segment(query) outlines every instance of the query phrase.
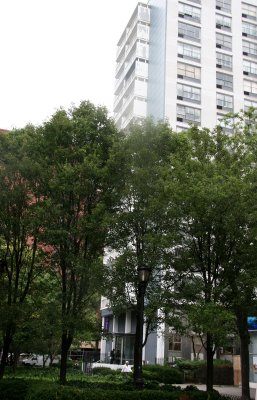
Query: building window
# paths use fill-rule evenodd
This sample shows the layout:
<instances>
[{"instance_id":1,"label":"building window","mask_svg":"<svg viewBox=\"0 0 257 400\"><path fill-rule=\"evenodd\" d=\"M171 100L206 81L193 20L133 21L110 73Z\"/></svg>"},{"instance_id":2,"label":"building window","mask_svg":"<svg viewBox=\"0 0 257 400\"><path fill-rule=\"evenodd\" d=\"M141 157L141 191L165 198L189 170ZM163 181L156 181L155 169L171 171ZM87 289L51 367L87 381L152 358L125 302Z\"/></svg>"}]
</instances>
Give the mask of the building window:
<instances>
[{"instance_id":1,"label":"building window","mask_svg":"<svg viewBox=\"0 0 257 400\"><path fill-rule=\"evenodd\" d=\"M177 77L181 79L185 79L187 80L200 82L201 78L201 69L198 67L187 64L182 63L178 63L177 70Z\"/></svg>"},{"instance_id":2,"label":"building window","mask_svg":"<svg viewBox=\"0 0 257 400\"><path fill-rule=\"evenodd\" d=\"M195 26L180 22L178 22L178 36L187 39L197 41L199 42L200 40L200 32L201 34L200 28Z\"/></svg>"},{"instance_id":3,"label":"building window","mask_svg":"<svg viewBox=\"0 0 257 400\"><path fill-rule=\"evenodd\" d=\"M217 53L216 56L216 64L217 68L223 68L228 70L232 70L232 56L225 54L221 53Z\"/></svg>"},{"instance_id":4,"label":"building window","mask_svg":"<svg viewBox=\"0 0 257 400\"><path fill-rule=\"evenodd\" d=\"M216 0L216 9L221 10L225 12L230 13L231 11L231 0Z\"/></svg>"},{"instance_id":5,"label":"building window","mask_svg":"<svg viewBox=\"0 0 257 400\"><path fill-rule=\"evenodd\" d=\"M245 98L244 103L244 110L246 111L251 107L257 108L257 102L252 101L250 100L246 100Z\"/></svg>"},{"instance_id":6,"label":"building window","mask_svg":"<svg viewBox=\"0 0 257 400\"><path fill-rule=\"evenodd\" d=\"M200 61L200 48L195 46L184 43L179 42L178 45L178 57L186 58L187 59L191 59L195 61Z\"/></svg>"},{"instance_id":7,"label":"building window","mask_svg":"<svg viewBox=\"0 0 257 400\"><path fill-rule=\"evenodd\" d=\"M175 333L169 336L169 341L168 350L171 351L181 351L181 336Z\"/></svg>"},{"instance_id":8,"label":"building window","mask_svg":"<svg viewBox=\"0 0 257 400\"><path fill-rule=\"evenodd\" d=\"M242 22L242 30L243 36L247 36L255 38L257 37L257 25L252 24L247 22Z\"/></svg>"},{"instance_id":9,"label":"building window","mask_svg":"<svg viewBox=\"0 0 257 400\"><path fill-rule=\"evenodd\" d=\"M183 3L179 3L178 8L178 17L186 19L191 20L195 22L200 22L201 18L201 11L199 8L189 5Z\"/></svg>"},{"instance_id":10,"label":"building window","mask_svg":"<svg viewBox=\"0 0 257 400\"><path fill-rule=\"evenodd\" d=\"M250 42L243 40L243 55L251 56L253 57L257 57L257 43Z\"/></svg>"},{"instance_id":11,"label":"building window","mask_svg":"<svg viewBox=\"0 0 257 400\"><path fill-rule=\"evenodd\" d=\"M245 60L243 60L243 73L246 75L257 75L257 64L253 62Z\"/></svg>"},{"instance_id":12,"label":"building window","mask_svg":"<svg viewBox=\"0 0 257 400\"><path fill-rule=\"evenodd\" d=\"M223 109L229 111L233 111L233 97L231 96L219 93L218 92L216 96L217 104L217 108L219 109Z\"/></svg>"},{"instance_id":13,"label":"building window","mask_svg":"<svg viewBox=\"0 0 257 400\"><path fill-rule=\"evenodd\" d=\"M192 101L190 102L200 103L201 99L201 89L199 88L193 87L191 86L178 83L177 86L177 99L179 100Z\"/></svg>"},{"instance_id":14,"label":"building window","mask_svg":"<svg viewBox=\"0 0 257 400\"><path fill-rule=\"evenodd\" d=\"M216 47L219 48L226 50L232 50L232 37L227 35L222 34L217 32L216 35Z\"/></svg>"},{"instance_id":15,"label":"building window","mask_svg":"<svg viewBox=\"0 0 257 400\"><path fill-rule=\"evenodd\" d=\"M224 16L225 15L216 14L216 28L220 29L224 29L230 31L231 31L231 21L232 21L230 17Z\"/></svg>"},{"instance_id":16,"label":"building window","mask_svg":"<svg viewBox=\"0 0 257 400\"><path fill-rule=\"evenodd\" d=\"M177 121L191 123L195 123L200 124L201 122L201 110L195 108L182 105L177 105Z\"/></svg>"},{"instance_id":17,"label":"building window","mask_svg":"<svg viewBox=\"0 0 257 400\"><path fill-rule=\"evenodd\" d=\"M257 7L249 4L243 3L242 4L242 15L244 18L248 18L253 20L257 20Z\"/></svg>"},{"instance_id":18,"label":"building window","mask_svg":"<svg viewBox=\"0 0 257 400\"><path fill-rule=\"evenodd\" d=\"M257 96L257 82L252 81L244 80L244 94L246 95L250 95Z\"/></svg>"},{"instance_id":19,"label":"building window","mask_svg":"<svg viewBox=\"0 0 257 400\"><path fill-rule=\"evenodd\" d=\"M217 88L224 89L224 90L228 90L232 91L233 89L233 77L234 76L230 75L224 73L218 72L216 74L216 84Z\"/></svg>"}]
</instances>

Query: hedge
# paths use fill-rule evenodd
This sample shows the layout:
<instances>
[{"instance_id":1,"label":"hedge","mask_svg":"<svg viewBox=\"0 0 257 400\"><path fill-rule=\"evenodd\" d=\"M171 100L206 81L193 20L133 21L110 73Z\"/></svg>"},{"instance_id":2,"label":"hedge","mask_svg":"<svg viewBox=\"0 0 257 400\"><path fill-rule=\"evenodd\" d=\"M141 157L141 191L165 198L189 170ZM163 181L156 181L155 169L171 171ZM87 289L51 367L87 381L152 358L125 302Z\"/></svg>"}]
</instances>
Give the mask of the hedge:
<instances>
[{"instance_id":1,"label":"hedge","mask_svg":"<svg viewBox=\"0 0 257 400\"><path fill-rule=\"evenodd\" d=\"M192 387L183 390L178 387L173 387L170 385L166 385L163 387L159 387L158 390L147 390L149 389L138 390L134 389L129 391L125 390L81 389L67 386L62 386L56 383L37 381L27 381L19 379L5 379L0 382L0 400L84 400L149 400L149 398L153 398L156 400L221 400L222 398L218 392L209 393L197 390Z\"/></svg>"},{"instance_id":2,"label":"hedge","mask_svg":"<svg viewBox=\"0 0 257 400\"><path fill-rule=\"evenodd\" d=\"M183 383L184 381L184 375L182 371L177 368L169 367L170 366L151 365L147 365L143 367L143 375L145 380L152 380L160 382L160 383L175 384Z\"/></svg>"}]
</instances>

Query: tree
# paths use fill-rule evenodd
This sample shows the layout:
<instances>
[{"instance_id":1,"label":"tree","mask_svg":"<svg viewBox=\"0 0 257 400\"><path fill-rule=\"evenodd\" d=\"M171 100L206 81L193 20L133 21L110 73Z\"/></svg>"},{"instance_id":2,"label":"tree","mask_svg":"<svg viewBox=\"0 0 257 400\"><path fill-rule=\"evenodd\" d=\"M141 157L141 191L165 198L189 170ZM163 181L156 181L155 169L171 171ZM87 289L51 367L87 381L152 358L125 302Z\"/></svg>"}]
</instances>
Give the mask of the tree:
<instances>
[{"instance_id":1,"label":"tree","mask_svg":"<svg viewBox=\"0 0 257 400\"><path fill-rule=\"evenodd\" d=\"M237 318L237 324L241 338L242 358L242 393L245 398L249 398L249 369L247 381L247 357L245 344L249 338L246 322L246 317L252 304L256 300L253 290L256 285L256 267L253 261L253 250L255 242L256 221L253 217L256 204L255 184L256 142L256 133L252 131L250 137L243 131L236 130L228 136L220 127L212 131L193 127L182 135L187 143L183 157L179 153L171 158L171 174L169 186L171 201L171 225L173 230L174 207L177 211L179 239L177 243L180 250L179 255L175 261L174 266L180 274L184 270L184 277L176 288L183 298L183 294L190 293L189 297L184 298L197 307L202 328L206 336L207 366L207 390L213 390L213 353L215 337L215 330L210 323L214 314L209 311L216 307L227 308L234 311ZM247 302L245 306L241 304L242 296ZM244 285L244 290L239 297L239 292ZM240 324L244 321L243 326L240 334ZM191 297L194 290L195 295ZM204 321L206 314L208 318Z\"/></svg>"},{"instance_id":2,"label":"tree","mask_svg":"<svg viewBox=\"0 0 257 400\"><path fill-rule=\"evenodd\" d=\"M124 178L120 196L120 202L117 206L117 212L112 215L109 234L109 247L115 251L115 256L111 259L106 268L106 289L105 294L111 301L111 306L116 313L129 308L135 311L137 320L136 335L134 353L134 380L138 380L138 372L141 367L140 353L141 339L139 331L142 300L142 292L138 278L138 273L142 268L147 269L151 272L146 293L145 319L147 335L158 323L157 312L161 299L162 288L165 281L170 288L173 284L169 268L165 271L166 259L170 251L171 232L167 235L163 236L163 227L166 223L167 196L164 189L164 184L171 154L176 145L176 141L172 141L171 130L166 123L154 124L150 119L140 124L132 125L121 145L122 151L126 158L126 163L124 167ZM169 275L169 279L164 279Z\"/></svg>"},{"instance_id":3,"label":"tree","mask_svg":"<svg viewBox=\"0 0 257 400\"><path fill-rule=\"evenodd\" d=\"M41 213L42 223L41 240L45 245L45 250L48 254L48 264L55 273L59 281L61 297L61 359L60 380L63 385L66 381L67 355L77 330L85 328L81 322L84 314L90 310L101 280L102 272L102 260L107 228L105 222L106 214L111 212L113 198L115 194L114 184L118 169L112 154L112 148L118 139L118 135L112 120L108 118L106 108L96 107L89 102L83 102L77 107L73 107L69 111L59 110L51 119L38 129L34 139L31 143L31 154L35 162L39 163L40 177L40 184L37 190L41 200Z\"/></svg>"},{"instance_id":4,"label":"tree","mask_svg":"<svg viewBox=\"0 0 257 400\"><path fill-rule=\"evenodd\" d=\"M3 334L3 346L0 367L0 378L4 377L3 376L11 343L23 316L27 298L33 281L35 270L38 264L38 255L37 240L39 232L39 226L37 218L37 206L38 200L34 194L34 187L37 181L32 164L28 160L25 145L28 136L34 131L34 127L27 127L23 130L11 132L0 136L0 151L1 155L0 166L0 201L1 205L0 214L0 285L1 307L0 305L1 319L0 328Z\"/></svg>"}]
</instances>

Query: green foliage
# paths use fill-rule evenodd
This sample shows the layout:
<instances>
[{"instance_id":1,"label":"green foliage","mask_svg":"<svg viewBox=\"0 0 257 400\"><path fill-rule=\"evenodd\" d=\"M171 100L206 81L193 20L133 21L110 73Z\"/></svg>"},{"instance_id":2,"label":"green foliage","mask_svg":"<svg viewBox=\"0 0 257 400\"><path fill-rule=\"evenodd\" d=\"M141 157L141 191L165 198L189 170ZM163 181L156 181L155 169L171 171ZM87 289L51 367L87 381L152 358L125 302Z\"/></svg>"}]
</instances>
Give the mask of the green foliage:
<instances>
[{"instance_id":1,"label":"green foliage","mask_svg":"<svg viewBox=\"0 0 257 400\"><path fill-rule=\"evenodd\" d=\"M156 381L160 383L175 384L183 383L183 375L179 369L177 368L170 367L166 366L154 365L145 365L143 368L143 372L144 378L147 382L147 380L152 381Z\"/></svg>"},{"instance_id":2,"label":"green foliage","mask_svg":"<svg viewBox=\"0 0 257 400\"><path fill-rule=\"evenodd\" d=\"M120 370L114 370L110 368L106 367L97 367L93 369L93 375L100 375L104 376L109 375L115 375L120 374Z\"/></svg>"},{"instance_id":3,"label":"green foliage","mask_svg":"<svg viewBox=\"0 0 257 400\"><path fill-rule=\"evenodd\" d=\"M132 380L126 381L119 371L116 375L108 376L101 375L89 376L82 374L73 375L70 371L68 374L68 381L66 386L62 386L57 383L57 372L53 370L40 368L36 369L30 369L18 368L18 374L19 378L7 378L0 381L0 400L73 400L107 400L130 399L139 400L153 398L161 400L187 400L208 400L207 393L197 390L192 386L182 389L178 386L174 386L170 384L164 384L153 380L145 381L145 386L142 391L138 391L135 387ZM209 399L213 400L219 397L210 394ZM154 366L146 367L150 370L155 370ZM163 367L157 366L160 371L164 371Z\"/></svg>"},{"instance_id":4,"label":"green foliage","mask_svg":"<svg viewBox=\"0 0 257 400\"><path fill-rule=\"evenodd\" d=\"M176 362L178 368L183 370L186 369L196 369L203 366L206 366L207 363L206 360L195 360L181 359L177 359ZM232 364L229 360L215 359L214 362L214 366L218 368L226 367L230 367L233 365Z\"/></svg>"},{"instance_id":5,"label":"green foliage","mask_svg":"<svg viewBox=\"0 0 257 400\"><path fill-rule=\"evenodd\" d=\"M0 381L0 400L25 400L29 385L29 382L24 380L25 379L5 379Z\"/></svg>"}]
</instances>

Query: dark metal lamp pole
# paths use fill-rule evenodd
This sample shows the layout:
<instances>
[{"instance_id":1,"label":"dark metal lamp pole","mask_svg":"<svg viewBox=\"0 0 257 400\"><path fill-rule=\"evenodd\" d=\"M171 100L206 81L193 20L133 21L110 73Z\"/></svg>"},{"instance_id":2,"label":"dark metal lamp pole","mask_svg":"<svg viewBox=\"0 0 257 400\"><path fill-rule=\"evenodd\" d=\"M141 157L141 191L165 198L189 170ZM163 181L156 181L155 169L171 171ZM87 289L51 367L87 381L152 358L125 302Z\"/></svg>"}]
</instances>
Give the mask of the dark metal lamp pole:
<instances>
[{"instance_id":1,"label":"dark metal lamp pole","mask_svg":"<svg viewBox=\"0 0 257 400\"><path fill-rule=\"evenodd\" d=\"M134 352L134 381L137 388L142 389L144 383L143 379L142 366L142 360L143 338L144 314L144 303L145 291L149 280L150 274L150 270L144 267L138 268L138 288L137 301L136 324L136 330Z\"/></svg>"}]
</instances>

